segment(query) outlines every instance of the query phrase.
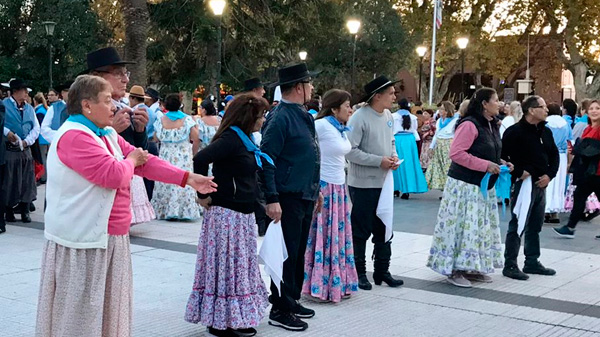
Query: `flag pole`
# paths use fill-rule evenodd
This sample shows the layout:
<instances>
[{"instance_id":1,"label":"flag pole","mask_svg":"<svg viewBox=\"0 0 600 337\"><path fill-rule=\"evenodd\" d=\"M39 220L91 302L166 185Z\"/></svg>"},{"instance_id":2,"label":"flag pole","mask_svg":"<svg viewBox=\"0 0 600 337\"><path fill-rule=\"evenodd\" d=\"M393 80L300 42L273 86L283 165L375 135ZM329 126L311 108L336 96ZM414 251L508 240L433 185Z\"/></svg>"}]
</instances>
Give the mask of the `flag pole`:
<instances>
[{"instance_id":1,"label":"flag pole","mask_svg":"<svg viewBox=\"0 0 600 337\"><path fill-rule=\"evenodd\" d=\"M432 29L433 33L432 37L431 60L430 76L429 91L429 105L433 105L433 92L435 76L435 66L436 44L437 22L436 22L438 14L438 1L442 0L434 0L434 4L433 25Z\"/></svg>"}]
</instances>

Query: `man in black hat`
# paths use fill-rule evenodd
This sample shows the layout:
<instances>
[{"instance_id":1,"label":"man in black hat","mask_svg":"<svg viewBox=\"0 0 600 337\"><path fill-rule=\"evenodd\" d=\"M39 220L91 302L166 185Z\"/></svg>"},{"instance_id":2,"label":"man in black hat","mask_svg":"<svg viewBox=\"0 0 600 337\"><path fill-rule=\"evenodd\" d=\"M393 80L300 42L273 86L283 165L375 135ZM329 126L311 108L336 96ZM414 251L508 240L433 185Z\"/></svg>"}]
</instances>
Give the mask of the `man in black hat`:
<instances>
[{"instance_id":1,"label":"man in black hat","mask_svg":"<svg viewBox=\"0 0 600 337\"><path fill-rule=\"evenodd\" d=\"M256 98L261 98L264 96L265 92L264 85L259 78L255 77L247 80L244 83L244 92L253 94Z\"/></svg>"},{"instance_id":2,"label":"man in black hat","mask_svg":"<svg viewBox=\"0 0 600 337\"><path fill-rule=\"evenodd\" d=\"M51 144L56 133L56 132L68 117L67 107L68 93L73 81L68 81L54 88L60 93L61 99L52 103L43 119L41 126L41 134L47 142Z\"/></svg>"},{"instance_id":3,"label":"man in black hat","mask_svg":"<svg viewBox=\"0 0 600 337\"><path fill-rule=\"evenodd\" d=\"M279 81L276 85L280 85L283 97L280 103L267 117L263 130L263 137L260 149L274 160L275 166L264 167L264 190L267 204L266 211L268 216L276 222L280 221L287 250L288 256L283 265L283 281L280 285L281 295L272 280L270 301L273 305L269 317L269 324L290 330L299 331L307 329L308 325L300 318L312 318L316 312L304 307L299 303L304 277L304 256L309 231L316 202L319 209L322 201L319 191L320 153L314 125L314 120L303 105L311 98L313 87L310 80L318 73L308 72L307 65L303 63L279 69Z\"/></svg>"},{"instance_id":4,"label":"man in black hat","mask_svg":"<svg viewBox=\"0 0 600 337\"><path fill-rule=\"evenodd\" d=\"M11 222L16 221L12 210L17 205L23 222L31 222L28 205L36 199L37 191L35 180L34 162L30 148L36 141L39 135L40 127L32 106L26 102L28 95L27 85L20 79L13 79L9 83L11 95L3 101L5 109L5 123L3 130L7 140L1 145L6 147L4 180L2 186L2 192L4 199L6 221Z\"/></svg>"},{"instance_id":5,"label":"man in black hat","mask_svg":"<svg viewBox=\"0 0 600 337\"><path fill-rule=\"evenodd\" d=\"M395 146L393 128L394 122L390 110L395 100L395 82L390 81L383 75L366 84L364 88L367 95L360 101L368 103L355 112L350 119L348 125L353 130L348 133L353 150L345 156L349 162L348 179L349 192L353 206L351 214L354 254L357 272L359 277L359 288L369 291L372 287L366 275L366 241L373 235L372 241L374 245L374 271L373 276L375 283L379 286L383 281L391 287L399 287L404 281L394 279L389 272L389 268L391 256L391 238L387 239L385 235L386 229L384 224L376 213L381 192L388 171L397 169L399 165Z\"/></svg>"},{"instance_id":6,"label":"man in black hat","mask_svg":"<svg viewBox=\"0 0 600 337\"><path fill-rule=\"evenodd\" d=\"M123 100L127 92L127 86L130 74L126 67L127 64L134 64L135 62L126 61L122 60L114 47L106 47L87 54L87 64L88 68L86 72L103 78L111 84L112 88L112 96L113 102L117 108L113 121L112 127L127 141L134 146L147 150L148 148L148 139L146 131L146 126L149 119L147 111L141 107L133 111Z\"/></svg>"}]
</instances>

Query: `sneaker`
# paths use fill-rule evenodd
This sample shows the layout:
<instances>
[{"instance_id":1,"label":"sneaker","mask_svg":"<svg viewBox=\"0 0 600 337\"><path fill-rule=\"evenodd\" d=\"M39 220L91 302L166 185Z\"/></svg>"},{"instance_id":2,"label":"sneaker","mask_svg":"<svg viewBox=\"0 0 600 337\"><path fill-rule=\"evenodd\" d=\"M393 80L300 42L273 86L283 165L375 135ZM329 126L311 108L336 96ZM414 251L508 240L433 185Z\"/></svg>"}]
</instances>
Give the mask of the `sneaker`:
<instances>
[{"instance_id":1,"label":"sneaker","mask_svg":"<svg viewBox=\"0 0 600 337\"><path fill-rule=\"evenodd\" d=\"M526 264L523 269L523 272L527 274L535 274L542 275L551 276L556 274L556 271L550 268L547 268L542 265L538 260L536 263L532 265L528 265Z\"/></svg>"},{"instance_id":2,"label":"sneaker","mask_svg":"<svg viewBox=\"0 0 600 337\"><path fill-rule=\"evenodd\" d=\"M454 274L448 277L448 282L456 286L466 288L471 288L472 286L471 282L465 278L463 274L461 273L454 273Z\"/></svg>"},{"instance_id":3,"label":"sneaker","mask_svg":"<svg viewBox=\"0 0 600 337\"><path fill-rule=\"evenodd\" d=\"M292 313L298 317L298 318L307 319L311 318L315 316L315 311L311 309L305 307L300 304L300 302L296 301L296 306L292 309Z\"/></svg>"},{"instance_id":4,"label":"sneaker","mask_svg":"<svg viewBox=\"0 0 600 337\"><path fill-rule=\"evenodd\" d=\"M504 276L517 280L528 280L529 276L521 271L518 267L514 266L509 267L505 266L502 272Z\"/></svg>"},{"instance_id":5,"label":"sneaker","mask_svg":"<svg viewBox=\"0 0 600 337\"><path fill-rule=\"evenodd\" d=\"M269 315L269 319L268 324L276 327L280 327L287 330L292 331L305 331L308 327L308 323L304 322L294 314L290 312L285 312L278 310L271 310Z\"/></svg>"},{"instance_id":6,"label":"sneaker","mask_svg":"<svg viewBox=\"0 0 600 337\"><path fill-rule=\"evenodd\" d=\"M494 282L493 281L491 277L485 274L477 273L465 273L464 276L467 280L475 282L490 283Z\"/></svg>"},{"instance_id":7,"label":"sneaker","mask_svg":"<svg viewBox=\"0 0 600 337\"><path fill-rule=\"evenodd\" d=\"M566 226L561 226L563 227L553 228L553 229L556 234L562 237L572 239L574 238L575 230L573 230Z\"/></svg>"}]
</instances>

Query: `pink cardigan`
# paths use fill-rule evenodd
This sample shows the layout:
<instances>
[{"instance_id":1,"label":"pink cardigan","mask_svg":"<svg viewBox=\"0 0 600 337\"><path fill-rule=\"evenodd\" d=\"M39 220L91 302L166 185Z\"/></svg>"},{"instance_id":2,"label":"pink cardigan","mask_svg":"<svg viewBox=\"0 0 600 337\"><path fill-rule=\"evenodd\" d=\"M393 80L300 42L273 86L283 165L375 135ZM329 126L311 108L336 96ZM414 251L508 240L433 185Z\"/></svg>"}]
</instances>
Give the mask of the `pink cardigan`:
<instances>
[{"instance_id":1,"label":"pink cardigan","mask_svg":"<svg viewBox=\"0 0 600 337\"><path fill-rule=\"evenodd\" d=\"M471 121L465 121L459 125L455 132L455 136L450 149L450 159L454 162L462 166L475 171L486 172L488 167L489 161L473 156L467 152L470 148L478 135L477 127Z\"/></svg>"},{"instance_id":2,"label":"pink cardigan","mask_svg":"<svg viewBox=\"0 0 600 337\"><path fill-rule=\"evenodd\" d=\"M57 154L62 163L94 184L107 188L117 190L114 202L109 219L108 230L108 235L126 235L129 231L131 220L130 184L134 174L153 180L178 185L185 187L189 172L182 170L151 154L146 164L135 168L133 160L129 159L118 161L106 152L90 134L77 130L71 130L64 134L57 145ZM131 145L119 135L118 142L122 152L125 157L136 148ZM102 138L110 151L113 152L106 138Z\"/></svg>"}]
</instances>

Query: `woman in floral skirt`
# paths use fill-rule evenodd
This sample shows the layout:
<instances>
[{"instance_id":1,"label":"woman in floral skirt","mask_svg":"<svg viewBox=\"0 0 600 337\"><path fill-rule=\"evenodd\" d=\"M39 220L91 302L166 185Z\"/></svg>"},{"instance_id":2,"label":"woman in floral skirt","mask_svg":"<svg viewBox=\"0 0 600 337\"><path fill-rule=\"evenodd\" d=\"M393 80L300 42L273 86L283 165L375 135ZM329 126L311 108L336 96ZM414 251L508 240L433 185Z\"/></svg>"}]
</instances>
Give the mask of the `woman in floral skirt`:
<instances>
[{"instance_id":1,"label":"woman in floral skirt","mask_svg":"<svg viewBox=\"0 0 600 337\"><path fill-rule=\"evenodd\" d=\"M358 278L354 260L352 233L350 222L350 202L346 191L345 178L345 155L351 151L351 145L346 134L348 128L344 126L352 112L350 102L351 96L347 91L333 89L324 94L322 108L315 122L315 128L319 142L321 153L320 191L324 197L324 203L321 211L316 214L310 230L305 253L304 278L302 293L321 301L340 302L342 298L348 297L358 290Z\"/></svg>"},{"instance_id":2,"label":"woman in floral skirt","mask_svg":"<svg viewBox=\"0 0 600 337\"><path fill-rule=\"evenodd\" d=\"M178 94L169 94L165 100L165 107L168 112L160 119L155 122L155 138L161 142L160 157L183 170L191 170L192 158L199 148L198 128L192 117L179 110L181 102ZM152 202L157 219L172 220L194 220L200 218L200 208L195 201L195 192L192 188L177 189L167 184L156 182Z\"/></svg>"},{"instance_id":3,"label":"woman in floral skirt","mask_svg":"<svg viewBox=\"0 0 600 337\"><path fill-rule=\"evenodd\" d=\"M229 106L219 129L208 146L194 157L194 171L208 173L209 164L213 163L213 173L220 190L209 195L199 195L201 205L206 209L199 240L195 276L185 315L185 320L192 323L200 323L207 326L210 334L217 336L252 336L257 333L254 327L258 326L265 314L268 303L267 289L260 275L257 253L257 239L254 206L257 195L257 170L265 165L272 165L272 160L260 151L251 138L251 134L260 129L264 121L264 114L270 105L264 98L256 98L250 94L243 94L233 99Z\"/></svg>"},{"instance_id":4,"label":"woman in floral skirt","mask_svg":"<svg viewBox=\"0 0 600 337\"><path fill-rule=\"evenodd\" d=\"M488 282L493 281L487 274L494 272L494 268L502 267L503 263L498 210L494 185L497 179L501 164L506 164L512 171L512 164L501 161L501 150L502 146L496 117L499 110L498 97L495 90L488 88L482 88L477 91L470 102L464 118L457 125L455 138L450 151L451 164L448 175L434 233L427 266L448 278L448 282L458 287L472 287L471 281ZM480 187L487 173L491 174L484 189Z\"/></svg>"},{"instance_id":5,"label":"woman in floral skirt","mask_svg":"<svg viewBox=\"0 0 600 337\"><path fill-rule=\"evenodd\" d=\"M451 162L449 156L450 147L454 136L455 128L459 115L455 113L455 108L453 104L445 100L439 108L439 112L440 116L436 123L436 131L430 146L430 161L429 166L426 172L426 179L429 189L443 190L445 185L449 167Z\"/></svg>"}]
</instances>

